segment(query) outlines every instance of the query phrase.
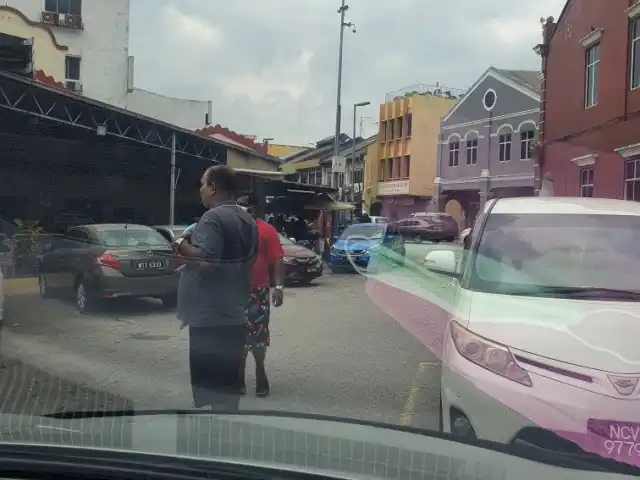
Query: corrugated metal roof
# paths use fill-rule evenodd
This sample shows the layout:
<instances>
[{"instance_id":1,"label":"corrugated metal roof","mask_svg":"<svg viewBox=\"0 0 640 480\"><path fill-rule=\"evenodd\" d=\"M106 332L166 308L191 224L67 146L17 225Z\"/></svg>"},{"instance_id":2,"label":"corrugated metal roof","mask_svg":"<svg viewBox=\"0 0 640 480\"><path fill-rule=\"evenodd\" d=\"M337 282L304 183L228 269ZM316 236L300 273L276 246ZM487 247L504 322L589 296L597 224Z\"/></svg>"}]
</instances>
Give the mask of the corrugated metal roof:
<instances>
[{"instance_id":1,"label":"corrugated metal roof","mask_svg":"<svg viewBox=\"0 0 640 480\"><path fill-rule=\"evenodd\" d=\"M194 136L203 139L207 139L213 143L221 146L253 155L277 163L281 163L281 159L270 155L261 153L244 146L230 143L225 139L213 138L192 130L186 129L170 123L129 110L81 95L77 94L66 89L40 82L31 78L28 78L4 71L0 71L0 77L31 85L38 89L45 90L81 103L109 111L115 112L135 119L164 127L177 132Z\"/></svg>"},{"instance_id":2,"label":"corrugated metal roof","mask_svg":"<svg viewBox=\"0 0 640 480\"><path fill-rule=\"evenodd\" d=\"M372 136L365 139L361 139L357 142L355 146L356 150L356 154L361 153L362 150L366 148L377 140L377 134ZM350 144L343 146L339 153L342 156L349 158L351 157L353 150L353 146ZM331 159L333 155L333 152L330 153L332 154L323 156L320 160L320 162L325 162Z\"/></svg>"}]
</instances>

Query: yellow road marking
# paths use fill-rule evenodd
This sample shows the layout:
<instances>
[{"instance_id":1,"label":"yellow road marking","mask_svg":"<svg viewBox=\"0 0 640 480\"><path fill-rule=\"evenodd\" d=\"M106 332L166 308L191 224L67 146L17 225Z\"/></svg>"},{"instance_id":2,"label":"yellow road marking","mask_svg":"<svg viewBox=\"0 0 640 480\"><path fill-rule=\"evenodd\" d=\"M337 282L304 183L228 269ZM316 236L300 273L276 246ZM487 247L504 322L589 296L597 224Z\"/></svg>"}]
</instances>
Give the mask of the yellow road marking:
<instances>
[{"instance_id":1,"label":"yellow road marking","mask_svg":"<svg viewBox=\"0 0 640 480\"><path fill-rule=\"evenodd\" d=\"M400 424L407 426L411 424L418 395L422 387L421 380L428 367L438 365L437 363L429 362L421 362L419 364L410 387L409 391L400 419Z\"/></svg>"}]
</instances>

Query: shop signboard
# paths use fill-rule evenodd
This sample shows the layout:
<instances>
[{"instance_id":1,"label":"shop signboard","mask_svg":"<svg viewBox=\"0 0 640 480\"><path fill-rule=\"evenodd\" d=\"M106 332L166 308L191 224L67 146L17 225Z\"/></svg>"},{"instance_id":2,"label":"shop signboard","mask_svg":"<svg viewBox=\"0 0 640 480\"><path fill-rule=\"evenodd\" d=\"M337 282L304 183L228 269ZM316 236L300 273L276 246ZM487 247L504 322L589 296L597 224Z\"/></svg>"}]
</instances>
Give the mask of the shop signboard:
<instances>
[{"instance_id":1,"label":"shop signboard","mask_svg":"<svg viewBox=\"0 0 640 480\"><path fill-rule=\"evenodd\" d=\"M378 184L378 196L403 195L409 194L409 180L402 180L398 181L392 181L382 182Z\"/></svg>"},{"instance_id":2,"label":"shop signboard","mask_svg":"<svg viewBox=\"0 0 640 480\"><path fill-rule=\"evenodd\" d=\"M332 173L345 173L346 169L346 158L341 156L335 156L333 157L332 158Z\"/></svg>"}]
</instances>

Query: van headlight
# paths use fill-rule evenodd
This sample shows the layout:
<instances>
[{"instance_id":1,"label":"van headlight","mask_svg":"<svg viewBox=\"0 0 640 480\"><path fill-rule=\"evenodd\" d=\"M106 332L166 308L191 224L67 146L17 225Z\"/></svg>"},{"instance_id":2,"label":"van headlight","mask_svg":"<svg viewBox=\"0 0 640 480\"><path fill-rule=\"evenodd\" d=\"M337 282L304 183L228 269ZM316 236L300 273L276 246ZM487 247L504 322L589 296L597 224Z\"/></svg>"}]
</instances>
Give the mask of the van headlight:
<instances>
[{"instance_id":1,"label":"van headlight","mask_svg":"<svg viewBox=\"0 0 640 480\"><path fill-rule=\"evenodd\" d=\"M526 370L525 370L517 364L515 359L507 347L479 336L473 333L453 320L450 325L452 339L456 349L460 355L471 362L496 374L504 377L525 386L532 387L532 382Z\"/></svg>"}]
</instances>

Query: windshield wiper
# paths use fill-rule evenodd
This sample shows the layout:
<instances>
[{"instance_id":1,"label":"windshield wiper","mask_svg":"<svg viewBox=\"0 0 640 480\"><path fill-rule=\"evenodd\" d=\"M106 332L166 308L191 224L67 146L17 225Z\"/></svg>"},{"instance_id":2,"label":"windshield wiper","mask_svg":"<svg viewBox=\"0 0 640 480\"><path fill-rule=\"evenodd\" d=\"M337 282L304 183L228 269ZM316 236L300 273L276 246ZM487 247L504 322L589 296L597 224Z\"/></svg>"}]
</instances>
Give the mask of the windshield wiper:
<instances>
[{"instance_id":1,"label":"windshield wiper","mask_svg":"<svg viewBox=\"0 0 640 480\"><path fill-rule=\"evenodd\" d=\"M554 286L547 286L543 287L539 287L542 294L554 294L566 296L572 298L582 298L586 297L591 298L601 298L627 300L640 300L640 291L595 287L576 287Z\"/></svg>"},{"instance_id":2,"label":"windshield wiper","mask_svg":"<svg viewBox=\"0 0 640 480\"><path fill-rule=\"evenodd\" d=\"M556 296L560 298L594 300L640 301L640 291L594 287L553 286L552 286L531 285L529 288L491 290L486 292L506 295L538 297Z\"/></svg>"}]
</instances>

